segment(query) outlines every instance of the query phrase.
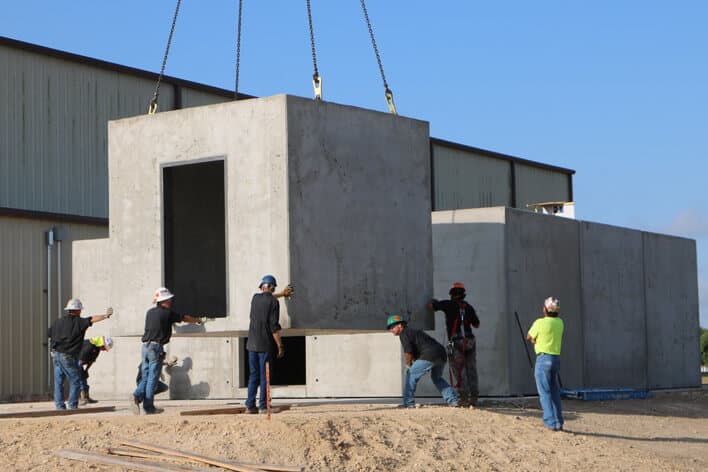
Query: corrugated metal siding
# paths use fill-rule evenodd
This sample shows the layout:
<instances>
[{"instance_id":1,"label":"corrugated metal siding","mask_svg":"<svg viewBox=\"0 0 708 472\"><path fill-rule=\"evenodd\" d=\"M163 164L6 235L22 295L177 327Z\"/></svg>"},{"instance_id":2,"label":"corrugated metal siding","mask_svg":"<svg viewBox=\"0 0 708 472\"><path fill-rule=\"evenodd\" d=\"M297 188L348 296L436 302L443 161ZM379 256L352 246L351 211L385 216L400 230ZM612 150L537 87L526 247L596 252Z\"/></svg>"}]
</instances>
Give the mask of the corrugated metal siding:
<instances>
[{"instance_id":1,"label":"corrugated metal siding","mask_svg":"<svg viewBox=\"0 0 708 472\"><path fill-rule=\"evenodd\" d=\"M53 274L51 311L56 318L59 304L71 296L71 240L108 237L108 228L103 226L68 224L19 218L0 217L0 327L0 400L21 399L47 393L47 365L46 348L47 306L46 294L47 284L47 256L45 232L51 228L59 226L65 230L66 238L62 243L62 294L57 298L56 272L57 268L57 254L55 245L52 255L52 270Z\"/></svg>"},{"instance_id":2,"label":"corrugated metal siding","mask_svg":"<svg viewBox=\"0 0 708 472\"><path fill-rule=\"evenodd\" d=\"M433 144L432 154L433 160L434 197L433 210L445 210L499 206L511 206L511 166L510 161L485 156L439 145Z\"/></svg>"},{"instance_id":3,"label":"corrugated metal siding","mask_svg":"<svg viewBox=\"0 0 708 472\"><path fill-rule=\"evenodd\" d=\"M570 180L572 176L568 174L554 171L533 166L516 163L515 166L517 208L527 209L526 204L547 202L570 201Z\"/></svg>"},{"instance_id":4,"label":"corrugated metal siding","mask_svg":"<svg viewBox=\"0 0 708 472\"><path fill-rule=\"evenodd\" d=\"M182 107L185 108L201 106L230 101L232 99L226 97L214 95L204 91L192 89L185 87L181 87L181 91Z\"/></svg>"},{"instance_id":5,"label":"corrugated metal siding","mask_svg":"<svg viewBox=\"0 0 708 472\"><path fill-rule=\"evenodd\" d=\"M142 77L0 45L0 190L0 207L108 218L107 159L107 121L144 114L154 91L155 81ZM227 101L225 96L180 86L183 108ZM161 111L175 109L174 85L163 82L160 90L159 105Z\"/></svg>"}]
</instances>

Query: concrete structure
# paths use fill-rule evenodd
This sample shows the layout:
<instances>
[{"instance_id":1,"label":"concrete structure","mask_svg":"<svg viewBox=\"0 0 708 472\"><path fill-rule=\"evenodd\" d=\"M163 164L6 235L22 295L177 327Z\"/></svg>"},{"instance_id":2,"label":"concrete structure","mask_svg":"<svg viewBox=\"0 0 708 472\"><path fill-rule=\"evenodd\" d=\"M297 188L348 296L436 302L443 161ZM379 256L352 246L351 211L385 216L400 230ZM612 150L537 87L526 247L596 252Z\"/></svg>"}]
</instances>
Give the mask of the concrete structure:
<instances>
[{"instance_id":1,"label":"concrete structure","mask_svg":"<svg viewBox=\"0 0 708 472\"><path fill-rule=\"evenodd\" d=\"M468 288L469 300L480 312L481 328L478 333L478 357L481 393L497 395L531 394L536 391L514 314L518 311L524 335L535 318L540 317L543 298L552 295L560 298L565 328L561 374L565 388L616 387L652 388L700 387L698 344L698 303L695 241L691 240L500 207L496 208L433 212L434 283L436 295L443 298L454 280L464 280ZM444 330L439 321L437 333L439 339L444 339Z\"/></svg>"}]
</instances>

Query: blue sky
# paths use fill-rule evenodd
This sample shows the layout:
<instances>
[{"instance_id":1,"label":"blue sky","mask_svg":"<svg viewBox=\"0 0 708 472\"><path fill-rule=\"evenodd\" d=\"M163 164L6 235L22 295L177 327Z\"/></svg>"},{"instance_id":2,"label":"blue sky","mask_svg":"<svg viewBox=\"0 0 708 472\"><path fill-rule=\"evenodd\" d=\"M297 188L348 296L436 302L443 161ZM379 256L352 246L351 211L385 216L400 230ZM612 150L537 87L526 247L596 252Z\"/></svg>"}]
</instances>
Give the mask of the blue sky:
<instances>
[{"instance_id":1,"label":"blue sky","mask_svg":"<svg viewBox=\"0 0 708 472\"><path fill-rule=\"evenodd\" d=\"M577 170L574 182L577 218L692 238L697 241L701 324L708 328L708 192L703 186L708 175L708 27L708 1L696 0L671 2L651 0L537 1L473 1L369 0L367 4L388 80L400 114L429 121L432 136ZM175 1L4 0L0 16L0 35L138 68L159 71ZM283 93L312 97L312 68L305 0L244 0L240 92L261 96ZM383 88L358 0L311 0L319 65L325 100L385 111ZM166 74L233 90L234 80L237 0L183 0Z\"/></svg>"}]
</instances>

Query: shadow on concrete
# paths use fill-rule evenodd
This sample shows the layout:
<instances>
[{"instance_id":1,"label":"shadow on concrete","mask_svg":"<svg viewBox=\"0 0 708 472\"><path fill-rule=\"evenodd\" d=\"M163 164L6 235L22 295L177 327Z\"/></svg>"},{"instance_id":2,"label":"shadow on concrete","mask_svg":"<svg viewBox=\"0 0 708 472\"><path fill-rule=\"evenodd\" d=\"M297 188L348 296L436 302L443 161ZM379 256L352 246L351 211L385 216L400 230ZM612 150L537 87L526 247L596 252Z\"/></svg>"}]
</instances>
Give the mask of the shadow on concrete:
<instances>
[{"instance_id":1,"label":"shadow on concrete","mask_svg":"<svg viewBox=\"0 0 708 472\"><path fill-rule=\"evenodd\" d=\"M180 365L169 366L165 368L170 377L169 384L170 400L195 399L202 399L207 398L210 392L210 385L206 382L200 382L197 384L192 385L189 375L189 371L192 370L193 364L191 357L185 357Z\"/></svg>"}]
</instances>

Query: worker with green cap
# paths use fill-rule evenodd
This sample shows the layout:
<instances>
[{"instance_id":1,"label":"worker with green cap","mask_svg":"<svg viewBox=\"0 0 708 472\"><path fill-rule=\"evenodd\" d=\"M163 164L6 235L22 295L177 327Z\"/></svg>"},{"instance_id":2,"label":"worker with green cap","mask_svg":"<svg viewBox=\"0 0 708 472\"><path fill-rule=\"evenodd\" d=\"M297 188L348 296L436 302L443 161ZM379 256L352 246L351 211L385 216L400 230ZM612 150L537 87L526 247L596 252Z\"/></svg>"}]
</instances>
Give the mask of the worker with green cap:
<instances>
[{"instance_id":1,"label":"worker with green cap","mask_svg":"<svg viewBox=\"0 0 708 472\"><path fill-rule=\"evenodd\" d=\"M426 372L430 372L431 380L449 406L458 407L458 397L454 389L443 379L442 374L446 361L446 352L443 346L423 331L408 327L405 319L399 315L389 315L386 328L395 336L399 337L405 354L407 369L404 387L402 408L415 408L415 393L418 382Z\"/></svg>"}]
</instances>

